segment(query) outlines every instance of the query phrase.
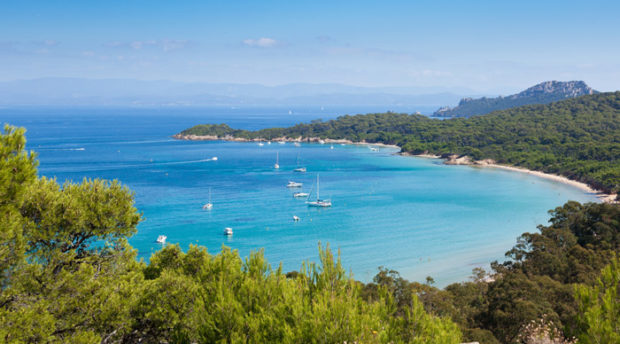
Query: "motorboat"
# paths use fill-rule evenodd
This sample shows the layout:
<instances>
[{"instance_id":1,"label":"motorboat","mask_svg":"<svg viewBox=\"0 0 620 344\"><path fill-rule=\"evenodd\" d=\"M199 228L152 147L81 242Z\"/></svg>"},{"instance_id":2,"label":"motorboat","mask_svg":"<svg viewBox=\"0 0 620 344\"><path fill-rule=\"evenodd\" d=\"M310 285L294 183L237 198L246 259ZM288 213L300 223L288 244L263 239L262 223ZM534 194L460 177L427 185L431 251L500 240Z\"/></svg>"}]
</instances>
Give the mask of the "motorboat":
<instances>
[{"instance_id":1,"label":"motorboat","mask_svg":"<svg viewBox=\"0 0 620 344\"><path fill-rule=\"evenodd\" d=\"M292 181L288 181L290 182L286 185L289 188L297 188L302 187L303 184L301 183L296 182Z\"/></svg>"},{"instance_id":2,"label":"motorboat","mask_svg":"<svg viewBox=\"0 0 620 344\"><path fill-rule=\"evenodd\" d=\"M233 235L233 229L230 227L226 227L224 230L224 235L229 236Z\"/></svg>"},{"instance_id":3,"label":"motorboat","mask_svg":"<svg viewBox=\"0 0 620 344\"><path fill-rule=\"evenodd\" d=\"M165 244L167 237L168 236L163 235L159 235L156 241L156 242L161 244Z\"/></svg>"}]
</instances>

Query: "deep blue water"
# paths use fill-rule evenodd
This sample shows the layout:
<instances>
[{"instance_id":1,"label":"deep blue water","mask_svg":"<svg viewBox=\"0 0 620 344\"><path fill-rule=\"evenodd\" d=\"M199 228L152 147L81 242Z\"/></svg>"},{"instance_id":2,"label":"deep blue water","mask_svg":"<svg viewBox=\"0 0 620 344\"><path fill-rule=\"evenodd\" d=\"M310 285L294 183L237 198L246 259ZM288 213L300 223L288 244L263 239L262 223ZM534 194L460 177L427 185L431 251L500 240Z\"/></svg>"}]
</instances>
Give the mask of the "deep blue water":
<instances>
[{"instance_id":1,"label":"deep blue water","mask_svg":"<svg viewBox=\"0 0 620 344\"><path fill-rule=\"evenodd\" d=\"M83 177L117 179L135 191L136 205L145 217L130 242L144 259L162 246L154 242L159 234L168 235L168 243L179 243L185 249L192 243L204 245L214 254L224 245L238 249L243 256L262 247L273 267L281 262L285 271L299 269L303 260L318 260L318 241L340 250L344 264L359 280L370 281L380 265L397 270L406 278L420 281L430 275L441 285L466 279L477 266L487 267L491 261L501 259L521 232L536 231L536 225L548 221L547 211L569 200L594 201L595 197L569 186L522 173L464 166L444 166L437 160L394 155L395 149L381 148L377 153L363 146L304 144L300 148L292 145L219 142L193 142L172 140L169 136L198 123L226 123L234 127L249 129L290 125L318 118L329 119L341 114L378 111L382 109L296 109L289 116L288 109L72 109L42 109L0 110L0 121L27 127L28 148L39 152L39 174L65 180L80 181ZM304 183L303 191L313 188L316 173L320 173L321 195L332 199L333 207L326 209L307 208L303 200L295 199L285 185L290 180ZM201 209L207 200L210 187L214 206L210 212ZM309 173L293 174L298 158ZM224 227L233 227L234 235L229 238L222 235ZM280 170L273 169L277 151L280 158ZM300 216L301 221L293 222L292 215Z\"/></svg>"}]
</instances>

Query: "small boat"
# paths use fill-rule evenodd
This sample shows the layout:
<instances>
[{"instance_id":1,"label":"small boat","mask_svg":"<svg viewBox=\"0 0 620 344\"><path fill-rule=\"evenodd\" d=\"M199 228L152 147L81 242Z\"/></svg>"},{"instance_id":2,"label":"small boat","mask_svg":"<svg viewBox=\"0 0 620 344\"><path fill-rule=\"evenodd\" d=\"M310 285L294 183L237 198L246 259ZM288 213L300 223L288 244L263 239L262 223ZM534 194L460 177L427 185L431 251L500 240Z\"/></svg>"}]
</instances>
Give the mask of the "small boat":
<instances>
[{"instance_id":1,"label":"small boat","mask_svg":"<svg viewBox=\"0 0 620 344\"><path fill-rule=\"evenodd\" d=\"M224 230L224 235L229 236L233 235L233 231L231 227L226 227Z\"/></svg>"},{"instance_id":2,"label":"small boat","mask_svg":"<svg viewBox=\"0 0 620 344\"><path fill-rule=\"evenodd\" d=\"M371 151L375 151L373 152L379 151L379 149L374 147L369 147Z\"/></svg>"},{"instance_id":3,"label":"small boat","mask_svg":"<svg viewBox=\"0 0 620 344\"><path fill-rule=\"evenodd\" d=\"M279 152L275 153L277 154L276 159L276 163L274 164L274 168L277 169L281 168L280 167L279 162Z\"/></svg>"},{"instance_id":4,"label":"small boat","mask_svg":"<svg viewBox=\"0 0 620 344\"><path fill-rule=\"evenodd\" d=\"M317 141L321 144L325 144L325 142L326 141L322 140Z\"/></svg>"},{"instance_id":5,"label":"small boat","mask_svg":"<svg viewBox=\"0 0 620 344\"><path fill-rule=\"evenodd\" d=\"M298 142L295 142L294 145L295 147L299 147L302 145Z\"/></svg>"},{"instance_id":6,"label":"small boat","mask_svg":"<svg viewBox=\"0 0 620 344\"><path fill-rule=\"evenodd\" d=\"M271 145L271 141L268 141L267 144L270 145Z\"/></svg>"},{"instance_id":7,"label":"small boat","mask_svg":"<svg viewBox=\"0 0 620 344\"><path fill-rule=\"evenodd\" d=\"M283 145L287 143L284 141L277 141L279 142L277 143Z\"/></svg>"},{"instance_id":8,"label":"small boat","mask_svg":"<svg viewBox=\"0 0 620 344\"><path fill-rule=\"evenodd\" d=\"M320 199L319 190L319 176L317 173L317 194L316 201L307 201L306 204L310 207L331 207L332 205L331 200L324 200Z\"/></svg>"},{"instance_id":9,"label":"small boat","mask_svg":"<svg viewBox=\"0 0 620 344\"><path fill-rule=\"evenodd\" d=\"M286 185L286 187L291 188L297 188L302 187L303 184L301 183L296 182L292 181L288 181L290 182Z\"/></svg>"},{"instance_id":10,"label":"small boat","mask_svg":"<svg viewBox=\"0 0 620 344\"><path fill-rule=\"evenodd\" d=\"M217 161L218 159L219 158L215 156L210 159L213 161Z\"/></svg>"},{"instance_id":11,"label":"small boat","mask_svg":"<svg viewBox=\"0 0 620 344\"><path fill-rule=\"evenodd\" d=\"M297 192L293 194L293 197L298 198L307 198L309 195L309 193L301 192Z\"/></svg>"},{"instance_id":12,"label":"small boat","mask_svg":"<svg viewBox=\"0 0 620 344\"><path fill-rule=\"evenodd\" d=\"M157 243L164 244L166 242L167 236L163 235L159 235L156 241Z\"/></svg>"},{"instance_id":13,"label":"small boat","mask_svg":"<svg viewBox=\"0 0 620 344\"><path fill-rule=\"evenodd\" d=\"M334 149L334 146L332 145L331 144L330 149Z\"/></svg>"},{"instance_id":14,"label":"small boat","mask_svg":"<svg viewBox=\"0 0 620 344\"><path fill-rule=\"evenodd\" d=\"M294 215L293 216L293 221L298 222L296 221L300 221L300 218L298 216Z\"/></svg>"},{"instance_id":15,"label":"small boat","mask_svg":"<svg viewBox=\"0 0 620 344\"><path fill-rule=\"evenodd\" d=\"M264 143L260 142L259 141L258 146L264 146Z\"/></svg>"},{"instance_id":16,"label":"small boat","mask_svg":"<svg viewBox=\"0 0 620 344\"><path fill-rule=\"evenodd\" d=\"M211 210L213 207L213 205L211 201L211 188L209 188L209 198L208 203L204 204L202 208L204 210Z\"/></svg>"}]
</instances>

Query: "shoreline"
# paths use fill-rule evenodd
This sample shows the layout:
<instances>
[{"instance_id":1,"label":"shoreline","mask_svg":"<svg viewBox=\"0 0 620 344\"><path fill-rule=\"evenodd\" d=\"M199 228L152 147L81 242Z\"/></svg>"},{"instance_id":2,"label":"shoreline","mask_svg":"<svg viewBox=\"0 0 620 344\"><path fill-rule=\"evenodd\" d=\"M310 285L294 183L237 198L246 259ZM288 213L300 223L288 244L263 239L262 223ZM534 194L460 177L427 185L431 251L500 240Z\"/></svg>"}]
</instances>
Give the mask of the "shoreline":
<instances>
[{"instance_id":1,"label":"shoreline","mask_svg":"<svg viewBox=\"0 0 620 344\"><path fill-rule=\"evenodd\" d=\"M587 184L579 181L573 180L567 177L551 173L548 173L515 166L498 164L491 159L487 159L475 161L466 156L460 156L453 155L447 158L442 158L441 156L430 154L421 154L417 155L406 153L401 153L401 155L421 158L440 159L444 160L444 165L463 165L472 167L487 168L493 168L532 175L541 178L551 180L580 189L582 191L589 194L593 194L599 202L606 203L617 203L616 199L617 195L615 194L608 194L593 188Z\"/></svg>"},{"instance_id":2,"label":"shoreline","mask_svg":"<svg viewBox=\"0 0 620 344\"><path fill-rule=\"evenodd\" d=\"M186 135L176 134L171 137L178 140L197 141L217 141L240 142L269 142L267 141L276 142L304 143L321 143L322 140L324 144L343 144L362 145L375 146L379 147L401 149L400 146L381 143L372 143L364 141L356 142L346 139L322 139L319 137L311 137L305 138L299 137L297 138L281 137L274 138L270 140L261 138L255 138L251 139L234 137L229 135L223 137L219 137L214 135Z\"/></svg>"},{"instance_id":3,"label":"shoreline","mask_svg":"<svg viewBox=\"0 0 620 344\"><path fill-rule=\"evenodd\" d=\"M467 156L452 155L446 158L438 155L426 153L420 154L412 154L402 151L395 154L403 156L431 159L443 159L445 165L464 165L474 167L482 167L493 168L529 174L575 187L586 193L593 194L599 202L606 203L617 203L616 198L617 194L608 194L593 188L585 183L570 179L560 175L538 171L516 166L497 164L493 159L486 159L475 161ZM237 138L230 136L220 137L212 135L199 136L197 135L184 135L176 134L171 137L179 140L200 141L221 141L244 142L262 142L269 141L278 142L319 143L322 141L326 144L347 144L372 146L401 149L399 146L380 143L372 143L364 141L356 142L346 139L322 139L318 137L314 137L304 138L300 137L296 138L280 137L269 140L258 138L253 139Z\"/></svg>"}]
</instances>

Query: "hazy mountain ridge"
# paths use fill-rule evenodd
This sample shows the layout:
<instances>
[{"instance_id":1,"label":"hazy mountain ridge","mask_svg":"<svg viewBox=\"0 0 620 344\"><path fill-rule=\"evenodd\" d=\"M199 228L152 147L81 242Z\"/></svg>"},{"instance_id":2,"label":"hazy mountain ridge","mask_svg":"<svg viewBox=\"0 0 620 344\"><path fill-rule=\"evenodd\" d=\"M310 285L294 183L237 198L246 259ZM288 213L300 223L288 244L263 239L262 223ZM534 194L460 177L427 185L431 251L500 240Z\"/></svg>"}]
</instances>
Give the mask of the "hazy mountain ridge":
<instances>
[{"instance_id":1,"label":"hazy mountain ridge","mask_svg":"<svg viewBox=\"0 0 620 344\"><path fill-rule=\"evenodd\" d=\"M531 87L519 93L504 97L500 96L495 98L490 98L484 97L476 99L472 98L462 98L457 107L443 107L437 110L433 115L439 117L469 117L475 115L481 115L498 110L502 110L523 105L540 104L545 104L565 99L572 98L597 93L599 92L592 89L583 81L570 81L566 82L556 81L546 81Z\"/></svg>"},{"instance_id":2,"label":"hazy mountain ridge","mask_svg":"<svg viewBox=\"0 0 620 344\"><path fill-rule=\"evenodd\" d=\"M187 83L161 80L147 81L143 80L121 79L44 78L38 79L0 82L0 106L171 106L282 106L305 105L319 106L340 105L378 105L391 106L406 105L435 106L448 103L456 103L464 94L471 93L471 90L445 87L365 87L330 83L320 84L299 83L273 86L256 84L208 83Z\"/></svg>"}]
</instances>

